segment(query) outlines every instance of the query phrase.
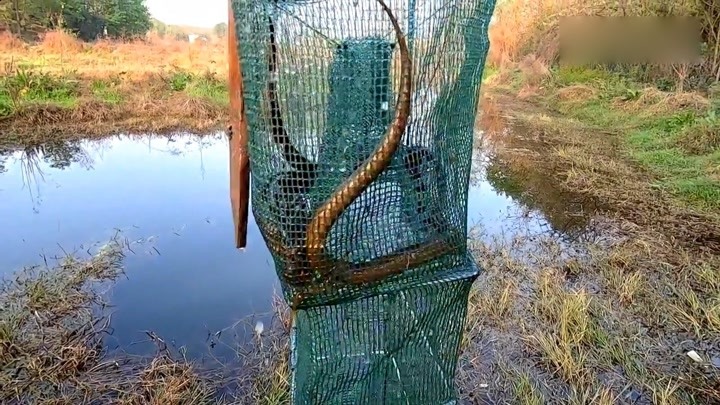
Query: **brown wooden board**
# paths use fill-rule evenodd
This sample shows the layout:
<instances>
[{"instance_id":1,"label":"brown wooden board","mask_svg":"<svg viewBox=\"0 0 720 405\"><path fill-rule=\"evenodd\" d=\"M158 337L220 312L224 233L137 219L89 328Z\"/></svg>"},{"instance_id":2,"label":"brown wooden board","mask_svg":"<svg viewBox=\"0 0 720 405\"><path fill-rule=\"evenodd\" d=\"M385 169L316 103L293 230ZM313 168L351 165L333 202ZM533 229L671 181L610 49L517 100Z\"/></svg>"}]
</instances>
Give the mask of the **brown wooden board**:
<instances>
[{"instance_id":1,"label":"brown wooden board","mask_svg":"<svg viewBox=\"0 0 720 405\"><path fill-rule=\"evenodd\" d=\"M235 20L232 8L232 0L228 0L228 48L230 111L231 136L229 144L230 194L235 232L236 248L246 248L249 199L249 178L250 170L247 146L248 136L247 124L244 111L242 74L237 46L237 41L235 27Z\"/></svg>"}]
</instances>

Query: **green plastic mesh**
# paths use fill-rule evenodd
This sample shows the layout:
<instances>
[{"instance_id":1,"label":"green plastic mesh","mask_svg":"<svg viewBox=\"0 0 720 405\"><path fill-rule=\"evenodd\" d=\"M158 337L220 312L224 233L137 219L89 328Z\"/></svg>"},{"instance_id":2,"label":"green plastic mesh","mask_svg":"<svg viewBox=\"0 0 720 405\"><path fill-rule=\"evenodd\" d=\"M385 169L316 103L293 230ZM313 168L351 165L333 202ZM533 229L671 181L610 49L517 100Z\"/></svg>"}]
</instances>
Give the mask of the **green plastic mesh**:
<instances>
[{"instance_id":1,"label":"green plastic mesh","mask_svg":"<svg viewBox=\"0 0 720 405\"><path fill-rule=\"evenodd\" d=\"M320 306L298 311L293 336L293 350L291 364L293 371L293 398L295 404L451 404L455 399L454 380L458 347L462 336L468 294L478 271L470 262L440 282L431 282L412 288L399 290L334 305Z\"/></svg>"},{"instance_id":2,"label":"green plastic mesh","mask_svg":"<svg viewBox=\"0 0 720 405\"><path fill-rule=\"evenodd\" d=\"M387 12L378 0L233 0L249 137L252 207L255 220L272 254L285 297L294 310L293 397L295 403L349 404L374 402L391 403L447 403L454 399L453 381L458 345L464 323L468 289L479 273L467 251L467 197L479 88L488 47L487 31L495 0L385 0L409 44L412 73L410 116L400 144L382 173L342 210L323 242L321 267L311 260L308 247L309 224L325 201L337 201L338 191L357 168L362 168L387 134L399 111L398 96L402 82L400 47Z\"/></svg>"}]
</instances>

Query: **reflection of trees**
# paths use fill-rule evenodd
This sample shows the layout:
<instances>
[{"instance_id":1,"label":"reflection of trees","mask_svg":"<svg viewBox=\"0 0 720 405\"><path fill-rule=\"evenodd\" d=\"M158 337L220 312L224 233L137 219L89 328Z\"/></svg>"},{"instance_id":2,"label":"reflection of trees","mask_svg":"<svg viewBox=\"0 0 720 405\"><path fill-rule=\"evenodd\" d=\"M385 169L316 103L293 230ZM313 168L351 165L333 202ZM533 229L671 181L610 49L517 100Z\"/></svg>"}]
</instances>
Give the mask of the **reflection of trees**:
<instances>
[{"instance_id":1,"label":"reflection of trees","mask_svg":"<svg viewBox=\"0 0 720 405\"><path fill-rule=\"evenodd\" d=\"M7 171L6 163L8 159L9 156L11 155L12 151L6 149L0 148L0 174L1 174Z\"/></svg>"},{"instance_id":2,"label":"reflection of trees","mask_svg":"<svg viewBox=\"0 0 720 405\"><path fill-rule=\"evenodd\" d=\"M20 158L19 158L23 183L28 189L34 212L39 211L37 206L41 203L39 195L40 194L39 183L37 179L38 174L41 178L45 178L40 165L39 154L32 149L31 148L29 153L24 151L21 154ZM38 196L33 194L33 183L34 185Z\"/></svg>"},{"instance_id":3,"label":"reflection of trees","mask_svg":"<svg viewBox=\"0 0 720 405\"><path fill-rule=\"evenodd\" d=\"M16 150L5 149L0 151L0 173L4 171L4 163L11 154L18 154L17 160L20 165L20 169L24 186L28 189L34 210L37 211L37 205L41 204L40 189L40 182L44 180L44 174L42 168L41 161L53 168L63 170L75 163L86 169L91 169L94 162L91 156L85 149L80 140L64 141L58 140L41 144L27 144Z\"/></svg>"},{"instance_id":4,"label":"reflection of trees","mask_svg":"<svg viewBox=\"0 0 720 405\"><path fill-rule=\"evenodd\" d=\"M166 153L173 156L183 156L190 151L190 146L196 146L200 151L215 144L216 142L224 140L224 135L220 133L211 135L183 134L175 134L160 136L142 136L142 141L147 144L148 150L157 152Z\"/></svg>"},{"instance_id":5,"label":"reflection of trees","mask_svg":"<svg viewBox=\"0 0 720 405\"><path fill-rule=\"evenodd\" d=\"M62 170L68 168L71 164L76 163L86 169L91 169L94 162L82 145L81 141L77 140L73 141L54 141L41 144L31 145L27 145L23 150L23 157L30 159L36 159L39 157L51 167Z\"/></svg>"}]
</instances>

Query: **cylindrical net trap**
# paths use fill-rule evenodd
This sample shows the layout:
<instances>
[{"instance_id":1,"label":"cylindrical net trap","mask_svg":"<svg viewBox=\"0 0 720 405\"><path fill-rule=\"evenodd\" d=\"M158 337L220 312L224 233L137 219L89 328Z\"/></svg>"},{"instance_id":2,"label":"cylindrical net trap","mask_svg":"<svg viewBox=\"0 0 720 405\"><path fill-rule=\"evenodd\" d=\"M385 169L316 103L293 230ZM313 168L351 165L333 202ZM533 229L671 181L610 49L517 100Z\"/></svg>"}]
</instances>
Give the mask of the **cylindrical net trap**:
<instances>
[{"instance_id":1,"label":"cylindrical net trap","mask_svg":"<svg viewBox=\"0 0 720 405\"><path fill-rule=\"evenodd\" d=\"M248 135L253 215L272 253L286 300L294 310L293 347L293 402L305 404L336 404L378 403L441 404L454 401L453 381L469 289L479 272L467 250L467 197L475 119L481 78L488 47L487 31L495 0L232 0Z\"/></svg>"}]
</instances>

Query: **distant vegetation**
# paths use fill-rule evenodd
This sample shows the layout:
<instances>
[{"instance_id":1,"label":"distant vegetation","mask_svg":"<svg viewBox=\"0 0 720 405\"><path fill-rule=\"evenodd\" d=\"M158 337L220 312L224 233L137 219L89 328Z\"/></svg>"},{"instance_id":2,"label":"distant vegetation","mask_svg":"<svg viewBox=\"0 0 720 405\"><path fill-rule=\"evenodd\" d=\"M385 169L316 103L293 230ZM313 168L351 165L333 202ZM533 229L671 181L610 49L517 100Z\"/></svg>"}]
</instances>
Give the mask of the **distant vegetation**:
<instances>
[{"instance_id":1,"label":"distant vegetation","mask_svg":"<svg viewBox=\"0 0 720 405\"><path fill-rule=\"evenodd\" d=\"M226 44L216 39L227 34L227 22L205 28L167 24L150 16L143 0L0 0L0 142L62 134L82 133L87 135L112 133L121 130L160 132L178 130L208 131L224 127L229 99L226 82ZM196 40L191 43L192 34L197 35Z\"/></svg>"},{"instance_id":2,"label":"distant vegetation","mask_svg":"<svg viewBox=\"0 0 720 405\"><path fill-rule=\"evenodd\" d=\"M495 21L489 32L491 47L488 56L488 73L496 87L508 86L520 99L539 101L547 109L609 133L616 134L623 153L656 177L655 187L662 188L698 209L713 210L720 208L720 60L720 2L711 0L629 0L620 2L607 0L514 0L501 2L495 12ZM702 29L701 63L645 64L603 64L572 67L560 64L559 17L573 15L626 16L692 16L700 21Z\"/></svg>"},{"instance_id":3,"label":"distant vegetation","mask_svg":"<svg viewBox=\"0 0 720 405\"><path fill-rule=\"evenodd\" d=\"M222 39L227 33L227 23L222 22L211 28L204 28L176 25L170 25L151 17L143 0L2 0L0 4L0 32L7 31L18 37L27 40L39 39L45 32L65 31L86 42L102 38L128 40L144 38L152 32L159 37L187 41L190 34L214 35Z\"/></svg>"},{"instance_id":4,"label":"distant vegetation","mask_svg":"<svg viewBox=\"0 0 720 405\"><path fill-rule=\"evenodd\" d=\"M161 38L174 39L180 41L188 41L190 34L195 34L207 37L214 35L219 38L224 37L227 30L227 23L222 23L218 24L212 28L197 27L191 26L167 24L159 20L151 18L152 26L151 32Z\"/></svg>"},{"instance_id":5,"label":"distant vegetation","mask_svg":"<svg viewBox=\"0 0 720 405\"><path fill-rule=\"evenodd\" d=\"M54 30L43 33L39 41L25 42L8 33L0 34L0 143L45 139L76 135L101 135L123 131L164 133L168 131L187 130L206 132L223 128L226 124L228 107L226 47L222 41L197 41L189 43L186 35L182 41L168 35L163 38L153 32L141 39L124 41L104 39L85 43L64 31Z\"/></svg>"},{"instance_id":6,"label":"distant vegetation","mask_svg":"<svg viewBox=\"0 0 720 405\"><path fill-rule=\"evenodd\" d=\"M10 0L0 3L0 23L17 35L26 36L51 30L64 29L76 34L81 40L92 40L103 36L126 39L144 36L152 27L149 11L142 0Z\"/></svg>"},{"instance_id":7,"label":"distant vegetation","mask_svg":"<svg viewBox=\"0 0 720 405\"><path fill-rule=\"evenodd\" d=\"M216 24L213 29L214 32L218 37L223 38L227 35L228 29L227 23L222 23Z\"/></svg>"},{"instance_id":8,"label":"distant vegetation","mask_svg":"<svg viewBox=\"0 0 720 405\"><path fill-rule=\"evenodd\" d=\"M498 67L521 62L538 62L550 68L558 67L560 60L559 26L561 17L589 15L610 17L625 16L652 16L656 17L689 16L697 18L702 28L702 64L672 64L662 65L644 64L605 66L610 70L656 86L662 91L706 90L714 83L720 80L720 3L716 0L507 0L500 0L494 16L496 21L490 29L492 47L488 56L488 64Z\"/></svg>"}]
</instances>

